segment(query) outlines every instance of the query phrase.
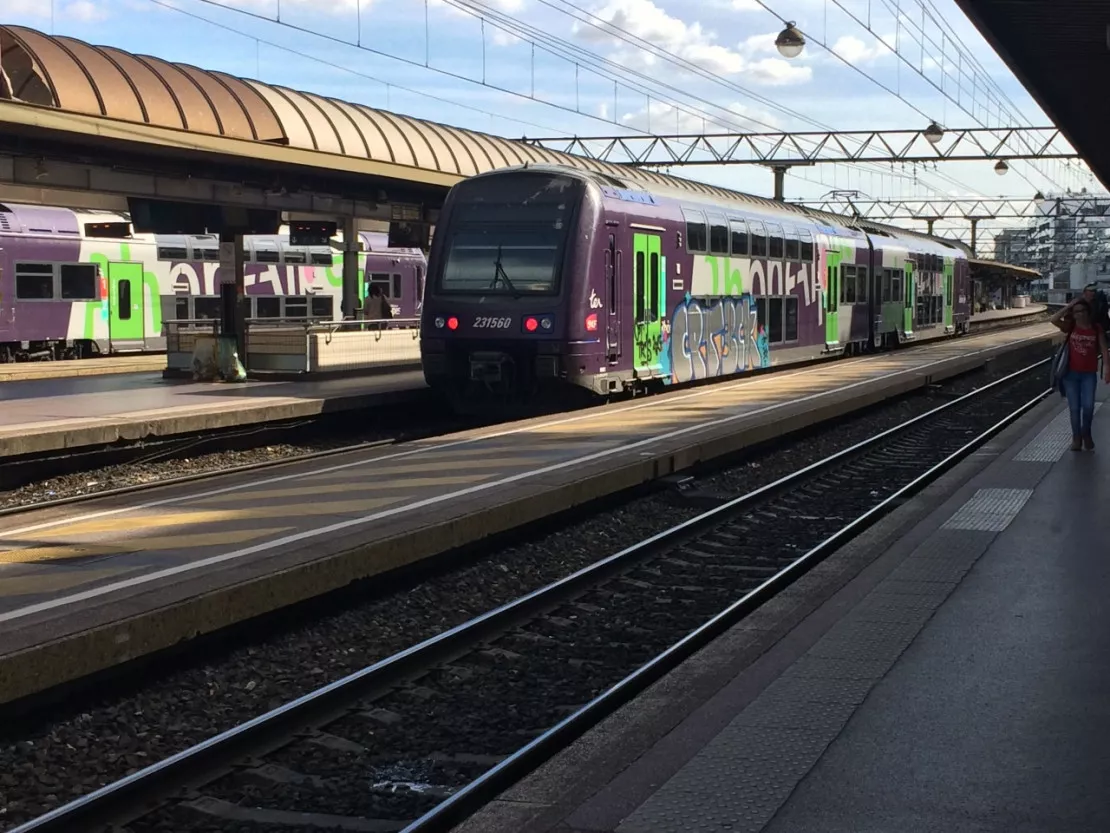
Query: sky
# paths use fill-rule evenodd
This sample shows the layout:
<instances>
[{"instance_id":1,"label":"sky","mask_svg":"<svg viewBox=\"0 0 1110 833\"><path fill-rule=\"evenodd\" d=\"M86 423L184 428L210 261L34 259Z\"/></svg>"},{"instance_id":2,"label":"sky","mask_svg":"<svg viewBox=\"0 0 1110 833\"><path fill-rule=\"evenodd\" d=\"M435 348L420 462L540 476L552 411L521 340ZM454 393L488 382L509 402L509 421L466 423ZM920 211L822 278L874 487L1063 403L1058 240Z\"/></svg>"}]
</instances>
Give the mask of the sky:
<instances>
[{"instance_id":1,"label":"sky","mask_svg":"<svg viewBox=\"0 0 1110 833\"><path fill-rule=\"evenodd\" d=\"M1047 126L1052 124L951 0L6 0L0 21L295 88L422 118L510 137L602 136L689 132L922 129L933 119L948 128ZM858 191L863 199L983 195L1017 197L1099 187L1083 163L1049 160L1014 163L1005 177L995 174L992 162L941 162L931 166L825 164L791 170L786 180L786 198L816 200L834 190ZM759 165L672 167L670 173L764 196L772 194L773 174ZM784 21L794 21L809 41L801 56L787 61L777 53L773 42ZM985 233L1020 220L984 222ZM967 229L961 222L937 224L937 231Z\"/></svg>"}]
</instances>

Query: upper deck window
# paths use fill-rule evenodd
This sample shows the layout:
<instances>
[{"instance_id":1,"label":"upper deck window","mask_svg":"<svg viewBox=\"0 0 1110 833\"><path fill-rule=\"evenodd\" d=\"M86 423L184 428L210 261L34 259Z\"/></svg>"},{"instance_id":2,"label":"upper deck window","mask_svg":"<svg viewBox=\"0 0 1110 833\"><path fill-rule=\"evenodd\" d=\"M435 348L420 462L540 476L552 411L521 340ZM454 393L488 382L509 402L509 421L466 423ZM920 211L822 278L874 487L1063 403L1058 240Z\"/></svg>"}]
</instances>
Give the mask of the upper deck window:
<instances>
[{"instance_id":1,"label":"upper deck window","mask_svg":"<svg viewBox=\"0 0 1110 833\"><path fill-rule=\"evenodd\" d=\"M748 236L746 221L735 219L730 220L731 238L731 255L745 255L749 254Z\"/></svg>"},{"instance_id":2,"label":"upper deck window","mask_svg":"<svg viewBox=\"0 0 1110 833\"><path fill-rule=\"evenodd\" d=\"M710 226L709 245L709 250L711 254L720 255L728 255L730 250L729 230L725 218L719 215L709 214L708 217Z\"/></svg>"},{"instance_id":3,"label":"upper deck window","mask_svg":"<svg viewBox=\"0 0 1110 833\"><path fill-rule=\"evenodd\" d=\"M686 225L686 247L689 252L696 253L703 253L708 251L709 240L707 226L704 215L699 211L688 210L684 209L683 213Z\"/></svg>"},{"instance_id":4,"label":"upper deck window","mask_svg":"<svg viewBox=\"0 0 1110 833\"><path fill-rule=\"evenodd\" d=\"M760 221L749 221L748 225L750 236L751 255L755 257L767 257L768 246L765 225Z\"/></svg>"}]
</instances>

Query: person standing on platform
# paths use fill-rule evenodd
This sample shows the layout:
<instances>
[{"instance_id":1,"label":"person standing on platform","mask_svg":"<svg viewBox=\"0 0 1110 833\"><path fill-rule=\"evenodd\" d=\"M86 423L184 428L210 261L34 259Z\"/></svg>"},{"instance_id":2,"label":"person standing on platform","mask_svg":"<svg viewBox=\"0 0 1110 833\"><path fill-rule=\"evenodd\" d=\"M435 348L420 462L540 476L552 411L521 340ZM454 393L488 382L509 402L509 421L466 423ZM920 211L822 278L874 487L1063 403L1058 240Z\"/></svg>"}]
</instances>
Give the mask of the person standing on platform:
<instances>
[{"instance_id":1,"label":"person standing on platform","mask_svg":"<svg viewBox=\"0 0 1110 833\"><path fill-rule=\"evenodd\" d=\"M1104 334L1110 333L1110 304L1104 291L1098 288L1097 284L1089 283L1084 288L1082 297L1088 304L1091 310L1092 322L1100 328Z\"/></svg>"},{"instance_id":2,"label":"person standing on platform","mask_svg":"<svg viewBox=\"0 0 1110 833\"><path fill-rule=\"evenodd\" d=\"M375 321L384 321L392 318L392 309L388 300L383 294L379 285L372 285L365 306L366 318ZM372 326L372 329L384 329L384 324L377 324Z\"/></svg>"},{"instance_id":3,"label":"person standing on platform","mask_svg":"<svg viewBox=\"0 0 1110 833\"><path fill-rule=\"evenodd\" d=\"M1098 377L1098 365L1100 356L1105 370L1105 381L1110 384L1110 353L1108 353L1106 332L1093 320L1091 306L1082 296L1075 299L1052 317L1051 322L1067 335L1068 364L1062 380L1070 411L1072 434L1072 451L1078 451L1082 449L1093 450L1094 446L1091 430Z\"/></svg>"}]
</instances>

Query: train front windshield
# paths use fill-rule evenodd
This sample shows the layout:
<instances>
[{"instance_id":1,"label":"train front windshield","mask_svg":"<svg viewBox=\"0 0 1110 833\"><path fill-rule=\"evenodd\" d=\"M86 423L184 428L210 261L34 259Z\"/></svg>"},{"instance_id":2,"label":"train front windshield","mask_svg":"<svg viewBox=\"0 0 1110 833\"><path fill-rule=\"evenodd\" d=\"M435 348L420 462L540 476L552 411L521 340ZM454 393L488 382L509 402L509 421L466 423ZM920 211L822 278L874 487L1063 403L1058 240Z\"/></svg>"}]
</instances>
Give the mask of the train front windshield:
<instances>
[{"instance_id":1,"label":"train front windshield","mask_svg":"<svg viewBox=\"0 0 1110 833\"><path fill-rule=\"evenodd\" d=\"M479 178L456 186L452 214L436 286L440 292L452 294L503 294L515 297L533 294L554 294L558 292L561 267L576 206L583 192L582 183L573 179L536 173L522 173Z\"/></svg>"}]
</instances>

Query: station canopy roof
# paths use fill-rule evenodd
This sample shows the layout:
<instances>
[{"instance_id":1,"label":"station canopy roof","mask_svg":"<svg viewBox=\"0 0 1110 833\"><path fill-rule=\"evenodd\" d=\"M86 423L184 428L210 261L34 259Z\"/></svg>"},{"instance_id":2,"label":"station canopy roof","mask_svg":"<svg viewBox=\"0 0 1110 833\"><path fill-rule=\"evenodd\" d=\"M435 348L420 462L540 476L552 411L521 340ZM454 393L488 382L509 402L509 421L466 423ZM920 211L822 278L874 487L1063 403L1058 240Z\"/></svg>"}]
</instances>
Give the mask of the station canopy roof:
<instances>
[{"instance_id":1,"label":"station canopy roof","mask_svg":"<svg viewBox=\"0 0 1110 833\"><path fill-rule=\"evenodd\" d=\"M958 4L988 42L1091 168L1104 186L1110 187L1110 98L1104 90L1110 71L1110 0L957 0Z\"/></svg>"}]
</instances>

